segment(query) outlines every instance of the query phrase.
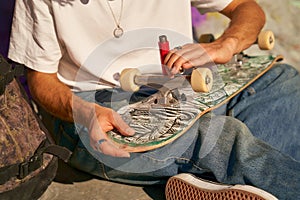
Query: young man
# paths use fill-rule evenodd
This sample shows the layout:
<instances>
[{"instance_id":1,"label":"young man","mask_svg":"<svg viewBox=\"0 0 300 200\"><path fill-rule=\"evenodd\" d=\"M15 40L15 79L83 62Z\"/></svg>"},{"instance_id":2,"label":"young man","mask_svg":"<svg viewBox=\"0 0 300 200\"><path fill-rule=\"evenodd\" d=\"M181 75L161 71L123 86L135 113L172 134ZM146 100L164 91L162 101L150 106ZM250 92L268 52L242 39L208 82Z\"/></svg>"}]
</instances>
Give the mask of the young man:
<instances>
[{"instance_id":1,"label":"young man","mask_svg":"<svg viewBox=\"0 0 300 200\"><path fill-rule=\"evenodd\" d=\"M70 162L71 166L103 178L128 183L152 184L165 182L166 178L182 172L192 173L198 176L209 173L219 182L230 184L250 184L268 191L280 198L296 199L299 195L300 171L299 135L300 107L298 101L300 94L299 86L300 78L296 70L286 65L278 65L250 87L252 92L244 91L227 105L227 109L234 110L234 118L226 116L205 115L185 134L174 142L159 149L143 153L129 153L113 145L105 133L116 128L122 135L129 136L134 134L134 130L127 125L116 112L109 108L114 102L123 103L131 94L113 88L117 83L113 76L126 67L137 67L147 72L161 70L157 46L158 35L166 34L173 45L182 47L170 51L164 61L170 72L176 74L181 68L185 69L210 63L226 63L235 54L249 47L256 39L265 22L264 13L254 0L227 0L219 1L205 0L185 1L163 0L158 1L124 0L26 1L17 0L11 38L9 57L14 61L25 64L28 68L28 81L32 95L37 103L57 118L54 134L58 143L67 147L74 152ZM191 4L203 12L218 11L231 19L229 26L221 37L211 44L198 44L192 42L191 15ZM215 138L213 144L207 142L207 138ZM143 94L137 93L138 98Z\"/></svg>"}]
</instances>

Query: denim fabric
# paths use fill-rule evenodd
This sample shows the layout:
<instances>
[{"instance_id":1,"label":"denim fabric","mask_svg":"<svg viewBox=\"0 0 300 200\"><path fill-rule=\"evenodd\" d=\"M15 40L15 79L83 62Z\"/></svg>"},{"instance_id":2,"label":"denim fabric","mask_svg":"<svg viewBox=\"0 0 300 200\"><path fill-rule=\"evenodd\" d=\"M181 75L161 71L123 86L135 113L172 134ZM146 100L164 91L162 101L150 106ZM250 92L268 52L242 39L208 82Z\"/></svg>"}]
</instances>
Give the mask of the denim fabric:
<instances>
[{"instance_id":1,"label":"denim fabric","mask_svg":"<svg viewBox=\"0 0 300 200\"><path fill-rule=\"evenodd\" d=\"M232 100L228 106L228 110L232 110L233 116L237 118L246 124L254 136L261 139L282 152L288 154L300 162L300 77L298 71L288 65L277 65L260 80L255 82L246 90L245 90Z\"/></svg>"},{"instance_id":2,"label":"denim fabric","mask_svg":"<svg viewBox=\"0 0 300 200\"><path fill-rule=\"evenodd\" d=\"M86 128L76 125L77 133L74 133L74 126L61 122L57 123L59 139L57 140L59 144L67 147L74 151L70 163L74 167L103 178L115 181L134 184L150 184L165 183L168 177L183 172L192 173L202 177L208 175L220 182L230 184L250 184L272 193L280 199L298 199L300 195L300 177L299 146L300 142L298 133L300 124L300 106L299 102L300 94L300 77L295 70L286 65L278 65L236 97L226 106L235 118L229 116L217 115L210 113L203 116L192 126L188 132L170 144L155 150L143 153L132 153L130 158L116 158L104 155L91 149ZM121 96L128 98L133 96L138 98L139 94L125 96L119 91L114 91L113 98L108 98L109 102L103 102L99 104L117 109L122 104L126 104L126 101L119 101ZM76 94L87 100L92 101L107 96L108 92L99 91ZM118 101L111 103L111 99Z\"/></svg>"}]
</instances>

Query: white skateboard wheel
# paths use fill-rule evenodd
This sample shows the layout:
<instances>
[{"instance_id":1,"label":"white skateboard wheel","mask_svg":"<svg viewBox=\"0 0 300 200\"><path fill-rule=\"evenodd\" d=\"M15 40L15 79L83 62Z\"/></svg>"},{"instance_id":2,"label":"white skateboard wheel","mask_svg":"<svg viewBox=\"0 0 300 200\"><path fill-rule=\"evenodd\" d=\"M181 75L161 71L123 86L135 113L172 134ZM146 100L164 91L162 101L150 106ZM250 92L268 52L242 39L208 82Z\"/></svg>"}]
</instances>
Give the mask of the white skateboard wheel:
<instances>
[{"instance_id":1,"label":"white skateboard wheel","mask_svg":"<svg viewBox=\"0 0 300 200\"><path fill-rule=\"evenodd\" d=\"M135 68L127 68L123 70L122 70L119 81L122 89L125 91L127 91L134 92L139 90L140 86L137 85L134 80L136 75L140 75L141 74L139 70Z\"/></svg>"},{"instance_id":2,"label":"white skateboard wheel","mask_svg":"<svg viewBox=\"0 0 300 200\"><path fill-rule=\"evenodd\" d=\"M206 93L210 91L212 87L213 83L213 76L211 70L207 68L197 68L193 70L191 77L191 83L192 89L196 92L204 92Z\"/></svg>"},{"instance_id":3,"label":"white skateboard wheel","mask_svg":"<svg viewBox=\"0 0 300 200\"><path fill-rule=\"evenodd\" d=\"M261 31L259 35L258 34L258 39L257 41L258 45L261 50L269 50L273 49L273 48L275 44L275 39L274 35L272 31Z\"/></svg>"}]
</instances>

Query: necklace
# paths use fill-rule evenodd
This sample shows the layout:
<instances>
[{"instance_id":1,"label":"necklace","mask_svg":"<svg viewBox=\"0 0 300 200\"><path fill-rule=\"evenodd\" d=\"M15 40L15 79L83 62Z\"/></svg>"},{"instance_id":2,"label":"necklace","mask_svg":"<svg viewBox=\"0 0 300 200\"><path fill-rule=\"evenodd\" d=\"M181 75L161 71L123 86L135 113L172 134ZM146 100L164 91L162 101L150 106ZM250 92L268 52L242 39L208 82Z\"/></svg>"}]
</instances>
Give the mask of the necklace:
<instances>
[{"instance_id":1,"label":"necklace","mask_svg":"<svg viewBox=\"0 0 300 200\"><path fill-rule=\"evenodd\" d=\"M114 37L116 38L120 38L123 34L124 33L123 29L120 24L123 11L123 0L121 0L121 8L118 20L117 20L112 8L109 2L109 1L113 1L112 0L108 0L106 1L112 15L115 23L116 27L113 32Z\"/></svg>"}]
</instances>

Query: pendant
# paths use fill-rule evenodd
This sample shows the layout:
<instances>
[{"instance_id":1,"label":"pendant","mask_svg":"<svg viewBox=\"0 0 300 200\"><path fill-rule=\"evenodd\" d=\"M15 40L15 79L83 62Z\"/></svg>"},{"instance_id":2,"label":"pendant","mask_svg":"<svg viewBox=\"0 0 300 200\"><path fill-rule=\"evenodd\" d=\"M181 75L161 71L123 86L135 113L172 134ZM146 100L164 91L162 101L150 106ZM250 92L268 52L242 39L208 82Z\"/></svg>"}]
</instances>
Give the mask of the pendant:
<instances>
[{"instance_id":1,"label":"pendant","mask_svg":"<svg viewBox=\"0 0 300 200\"><path fill-rule=\"evenodd\" d=\"M124 32L122 28L118 25L115 29L114 28L113 34L115 38L119 38L123 35L123 31Z\"/></svg>"}]
</instances>

